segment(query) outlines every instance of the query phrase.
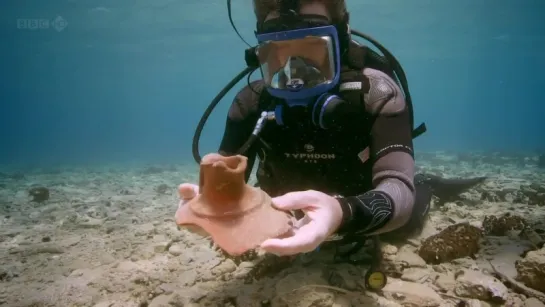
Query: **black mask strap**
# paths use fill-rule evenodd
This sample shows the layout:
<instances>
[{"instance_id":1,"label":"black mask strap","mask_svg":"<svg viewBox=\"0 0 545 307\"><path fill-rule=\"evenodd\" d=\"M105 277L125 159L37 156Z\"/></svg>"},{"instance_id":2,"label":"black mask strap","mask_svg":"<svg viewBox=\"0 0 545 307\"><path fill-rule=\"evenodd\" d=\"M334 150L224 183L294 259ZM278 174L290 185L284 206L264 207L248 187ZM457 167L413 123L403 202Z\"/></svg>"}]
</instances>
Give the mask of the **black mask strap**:
<instances>
[{"instance_id":1,"label":"black mask strap","mask_svg":"<svg viewBox=\"0 0 545 307\"><path fill-rule=\"evenodd\" d=\"M292 13L290 14L282 15L279 17L265 21L257 24L257 34L276 32L299 29L304 28L310 28L331 25L331 22L325 16L319 15L314 15L308 14L300 15Z\"/></svg>"},{"instance_id":2,"label":"black mask strap","mask_svg":"<svg viewBox=\"0 0 545 307\"><path fill-rule=\"evenodd\" d=\"M286 15L296 15L299 10L300 5L299 0L278 0L278 2L279 12L281 16Z\"/></svg>"}]
</instances>

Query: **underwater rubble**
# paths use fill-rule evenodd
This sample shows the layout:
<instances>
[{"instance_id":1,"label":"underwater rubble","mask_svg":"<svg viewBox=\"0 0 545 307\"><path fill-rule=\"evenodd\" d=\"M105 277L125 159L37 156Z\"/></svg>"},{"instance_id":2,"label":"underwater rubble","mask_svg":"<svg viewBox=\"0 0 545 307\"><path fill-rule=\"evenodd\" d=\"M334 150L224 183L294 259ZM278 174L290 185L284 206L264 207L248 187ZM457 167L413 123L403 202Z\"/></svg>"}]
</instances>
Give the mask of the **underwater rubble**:
<instances>
[{"instance_id":1,"label":"underwater rubble","mask_svg":"<svg viewBox=\"0 0 545 307\"><path fill-rule=\"evenodd\" d=\"M383 241L380 248L381 268L388 276L386 286L377 292L366 288L365 275L369 269L372 249L365 247L350 257L349 261L335 261L334 248L325 245L319 252L296 257L279 257L252 252L231 258L214 246L209 239L177 228L173 219L177 205L176 186L182 182L198 182L198 167L194 165L161 165L130 167L112 165L99 168L66 168L20 172L2 171L0 178L0 306L19 307L43 306L148 307L171 306L236 306L241 307L264 306L334 306L338 307L359 306L518 306L545 307L545 172L537 155L491 153L460 153L434 152L416 154L419 172L454 178L487 177L486 181L448 201L434 201L434 207L422 233L404 242Z\"/></svg>"}]
</instances>

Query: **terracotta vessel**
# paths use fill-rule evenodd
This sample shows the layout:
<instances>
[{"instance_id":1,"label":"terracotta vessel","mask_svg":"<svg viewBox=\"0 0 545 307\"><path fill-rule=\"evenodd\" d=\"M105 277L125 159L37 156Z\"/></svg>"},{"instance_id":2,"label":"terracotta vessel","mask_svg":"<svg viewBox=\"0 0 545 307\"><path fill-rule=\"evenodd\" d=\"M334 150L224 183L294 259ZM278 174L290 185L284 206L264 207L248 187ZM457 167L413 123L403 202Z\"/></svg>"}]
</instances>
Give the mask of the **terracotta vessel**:
<instances>
[{"instance_id":1,"label":"terracotta vessel","mask_svg":"<svg viewBox=\"0 0 545 307\"><path fill-rule=\"evenodd\" d=\"M200 228L210 235L213 241L228 254L239 255L258 246L267 239L281 237L291 233L291 215L273 208L270 196L260 189L246 184L244 179L247 166L247 158L240 155L227 157L217 154L210 154L203 157L200 166L199 195L180 208L176 213L176 222L180 227Z\"/></svg>"}]
</instances>

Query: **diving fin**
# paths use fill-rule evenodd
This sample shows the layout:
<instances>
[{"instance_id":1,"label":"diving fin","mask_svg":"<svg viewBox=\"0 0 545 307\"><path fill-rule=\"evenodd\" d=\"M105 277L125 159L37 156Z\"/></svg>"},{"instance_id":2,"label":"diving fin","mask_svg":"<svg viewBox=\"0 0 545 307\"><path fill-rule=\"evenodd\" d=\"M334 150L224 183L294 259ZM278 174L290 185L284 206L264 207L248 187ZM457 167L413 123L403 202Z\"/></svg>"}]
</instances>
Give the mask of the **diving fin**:
<instances>
[{"instance_id":1,"label":"diving fin","mask_svg":"<svg viewBox=\"0 0 545 307\"><path fill-rule=\"evenodd\" d=\"M460 194L477 185L485 181L488 177L460 178L444 178L437 176L429 174L418 174L415 178L415 182L422 182L428 185L431 189L433 195L439 198L442 202L451 201L457 199Z\"/></svg>"}]
</instances>

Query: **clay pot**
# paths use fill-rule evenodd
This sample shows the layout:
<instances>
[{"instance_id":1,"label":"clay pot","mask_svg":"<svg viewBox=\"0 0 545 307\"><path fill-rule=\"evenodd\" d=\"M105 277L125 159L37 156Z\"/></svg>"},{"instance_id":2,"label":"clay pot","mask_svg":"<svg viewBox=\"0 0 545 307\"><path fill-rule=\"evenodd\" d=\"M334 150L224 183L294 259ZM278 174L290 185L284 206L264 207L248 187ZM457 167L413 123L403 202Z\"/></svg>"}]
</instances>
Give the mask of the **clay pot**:
<instances>
[{"instance_id":1,"label":"clay pot","mask_svg":"<svg viewBox=\"0 0 545 307\"><path fill-rule=\"evenodd\" d=\"M192 228L196 226L211 236L212 240L227 253L233 255L239 255L258 246L267 239L281 237L291 233L291 215L273 208L270 196L260 189L246 184L244 179L247 166L247 158L240 155L227 157L217 154L210 154L203 157L200 166L199 195L178 209L176 213L176 222L178 226Z\"/></svg>"}]
</instances>

